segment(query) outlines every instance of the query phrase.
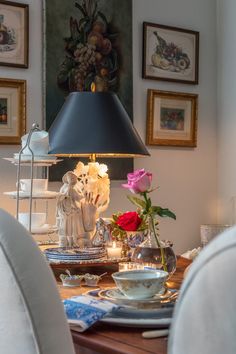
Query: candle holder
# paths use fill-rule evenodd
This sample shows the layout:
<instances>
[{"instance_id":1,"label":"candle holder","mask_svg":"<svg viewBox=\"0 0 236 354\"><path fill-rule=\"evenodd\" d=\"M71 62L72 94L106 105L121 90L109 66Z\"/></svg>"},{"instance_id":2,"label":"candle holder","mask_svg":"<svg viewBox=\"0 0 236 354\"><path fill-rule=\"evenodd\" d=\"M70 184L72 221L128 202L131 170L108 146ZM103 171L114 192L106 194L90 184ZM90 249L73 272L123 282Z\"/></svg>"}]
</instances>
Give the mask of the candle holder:
<instances>
[{"instance_id":1,"label":"candle holder","mask_svg":"<svg viewBox=\"0 0 236 354\"><path fill-rule=\"evenodd\" d=\"M112 243L109 243L106 248L107 252L107 257L110 259L116 259L121 258L122 246L123 245L116 241L112 241Z\"/></svg>"}]
</instances>

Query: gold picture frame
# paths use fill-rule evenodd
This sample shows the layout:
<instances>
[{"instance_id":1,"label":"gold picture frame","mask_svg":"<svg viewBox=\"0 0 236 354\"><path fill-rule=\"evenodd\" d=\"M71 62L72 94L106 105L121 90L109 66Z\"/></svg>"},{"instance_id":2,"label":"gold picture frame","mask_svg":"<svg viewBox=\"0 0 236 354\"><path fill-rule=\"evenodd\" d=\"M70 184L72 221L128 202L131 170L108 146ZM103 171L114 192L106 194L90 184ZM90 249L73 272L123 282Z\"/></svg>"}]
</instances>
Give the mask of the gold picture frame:
<instances>
[{"instance_id":1,"label":"gold picture frame","mask_svg":"<svg viewBox=\"0 0 236 354\"><path fill-rule=\"evenodd\" d=\"M182 93L149 89L147 97L147 119L146 140L146 144L149 145L185 147L197 147L197 120L198 98L198 94Z\"/></svg>"},{"instance_id":2,"label":"gold picture frame","mask_svg":"<svg viewBox=\"0 0 236 354\"><path fill-rule=\"evenodd\" d=\"M23 68L28 68L28 60L29 52L28 54L29 30L29 5L5 0L0 0L0 65L5 66Z\"/></svg>"},{"instance_id":3,"label":"gold picture frame","mask_svg":"<svg viewBox=\"0 0 236 354\"><path fill-rule=\"evenodd\" d=\"M26 130L26 80L18 80L12 79L0 78L0 144L21 144L21 136L25 134Z\"/></svg>"}]
</instances>

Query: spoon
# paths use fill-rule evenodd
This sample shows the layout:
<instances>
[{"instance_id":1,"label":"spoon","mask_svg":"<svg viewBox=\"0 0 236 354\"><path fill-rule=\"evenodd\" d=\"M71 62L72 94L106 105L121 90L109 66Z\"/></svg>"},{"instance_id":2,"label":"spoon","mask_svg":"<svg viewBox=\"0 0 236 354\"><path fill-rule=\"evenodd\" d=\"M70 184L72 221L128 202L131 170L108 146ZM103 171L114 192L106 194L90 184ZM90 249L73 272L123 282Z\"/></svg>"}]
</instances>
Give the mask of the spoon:
<instances>
[{"instance_id":1,"label":"spoon","mask_svg":"<svg viewBox=\"0 0 236 354\"><path fill-rule=\"evenodd\" d=\"M107 274L107 272L103 273L100 275L98 276L101 277Z\"/></svg>"},{"instance_id":2,"label":"spoon","mask_svg":"<svg viewBox=\"0 0 236 354\"><path fill-rule=\"evenodd\" d=\"M65 273L66 273L70 276L68 277L72 277L72 276L69 270L67 269L66 268Z\"/></svg>"}]
</instances>

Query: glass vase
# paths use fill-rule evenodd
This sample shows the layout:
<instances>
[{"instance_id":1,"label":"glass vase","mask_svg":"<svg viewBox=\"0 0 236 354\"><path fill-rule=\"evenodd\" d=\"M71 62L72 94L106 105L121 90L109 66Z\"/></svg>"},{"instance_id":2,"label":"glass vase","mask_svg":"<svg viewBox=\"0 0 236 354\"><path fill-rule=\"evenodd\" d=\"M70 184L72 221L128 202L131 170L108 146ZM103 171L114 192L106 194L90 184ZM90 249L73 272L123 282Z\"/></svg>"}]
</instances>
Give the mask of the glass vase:
<instances>
[{"instance_id":1,"label":"glass vase","mask_svg":"<svg viewBox=\"0 0 236 354\"><path fill-rule=\"evenodd\" d=\"M149 227L145 241L135 248L134 252L133 252L131 260L134 262L141 263L149 265L153 264L156 268L164 270L168 272L170 277L176 269L176 257L174 252L169 241L163 241L159 239L157 232L155 220L151 217L149 217L149 221L148 223Z\"/></svg>"}]
</instances>

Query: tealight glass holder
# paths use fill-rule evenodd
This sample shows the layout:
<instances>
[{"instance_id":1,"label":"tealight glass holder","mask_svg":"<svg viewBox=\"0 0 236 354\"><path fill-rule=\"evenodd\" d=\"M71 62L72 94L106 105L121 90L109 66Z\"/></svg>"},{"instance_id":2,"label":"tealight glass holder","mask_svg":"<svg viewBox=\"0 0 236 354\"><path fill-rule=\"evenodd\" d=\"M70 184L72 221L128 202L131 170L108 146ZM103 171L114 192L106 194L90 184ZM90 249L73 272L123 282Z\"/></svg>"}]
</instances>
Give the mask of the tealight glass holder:
<instances>
[{"instance_id":1,"label":"tealight glass holder","mask_svg":"<svg viewBox=\"0 0 236 354\"><path fill-rule=\"evenodd\" d=\"M117 259L121 258L122 246L119 242L114 241L106 246L107 254L108 259Z\"/></svg>"}]
</instances>

